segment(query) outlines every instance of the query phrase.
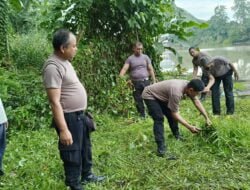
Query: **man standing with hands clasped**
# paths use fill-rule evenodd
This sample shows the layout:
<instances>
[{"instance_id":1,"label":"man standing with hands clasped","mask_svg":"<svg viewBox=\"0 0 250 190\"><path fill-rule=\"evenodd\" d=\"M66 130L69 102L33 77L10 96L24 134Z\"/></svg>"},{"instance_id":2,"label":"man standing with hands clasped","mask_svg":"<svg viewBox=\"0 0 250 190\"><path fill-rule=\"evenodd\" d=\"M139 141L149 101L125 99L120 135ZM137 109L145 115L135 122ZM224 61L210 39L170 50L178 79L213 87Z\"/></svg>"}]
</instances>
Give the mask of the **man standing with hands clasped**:
<instances>
[{"instance_id":1,"label":"man standing with hands clasped","mask_svg":"<svg viewBox=\"0 0 250 190\"><path fill-rule=\"evenodd\" d=\"M154 83L156 82L154 70L150 59L147 55L143 54L143 44L140 42L136 42L133 47L133 54L127 58L123 67L120 72L120 77L123 77L129 69L129 71L130 79L134 88L133 95L138 113L139 113L141 118L145 118L145 109L143 101L141 95L143 91L146 86L150 85L150 81L149 77L151 77L152 82Z\"/></svg>"},{"instance_id":2,"label":"man standing with hands clasped","mask_svg":"<svg viewBox=\"0 0 250 190\"><path fill-rule=\"evenodd\" d=\"M87 107L87 95L84 87L79 80L73 67L70 62L76 54L77 49L76 42L76 36L68 30L62 29L56 32L53 37L53 45L54 51L53 55L48 58L43 68L43 79L52 111L54 124L59 137L59 146L60 156L63 162L65 175L65 184L71 188L71 190L83 190L81 183L81 179L83 184L90 182L98 182L104 180L104 177L94 175L91 170L92 166L92 157L90 136L90 132L86 124L86 116L85 111Z\"/></svg>"}]
</instances>

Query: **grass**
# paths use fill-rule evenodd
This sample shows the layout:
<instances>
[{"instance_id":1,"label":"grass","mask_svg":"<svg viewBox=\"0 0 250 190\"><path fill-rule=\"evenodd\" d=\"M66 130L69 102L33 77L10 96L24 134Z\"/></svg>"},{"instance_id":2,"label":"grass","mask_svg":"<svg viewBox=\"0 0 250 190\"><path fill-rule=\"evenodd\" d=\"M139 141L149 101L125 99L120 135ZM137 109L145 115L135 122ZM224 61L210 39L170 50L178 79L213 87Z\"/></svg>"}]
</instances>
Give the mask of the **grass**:
<instances>
[{"instance_id":1,"label":"grass","mask_svg":"<svg viewBox=\"0 0 250 190\"><path fill-rule=\"evenodd\" d=\"M250 166L250 121L249 117L250 103L250 98L236 98L236 114L232 116L223 115L219 117L211 117L215 131L208 132L204 131L197 135L193 135L182 126L180 126L182 134L185 138L184 142L176 141L172 136L166 122L165 125L165 134L168 151L176 155L180 159L174 160L168 160L164 158L157 157L155 153L156 147L152 132L152 121L149 117L144 121L139 121L134 119L120 118L114 118L108 115L97 115L98 130L92 134L94 165L93 169L96 174L103 174L107 176L107 180L101 184L90 184L84 187L88 190L142 190L195 189L199 190L222 189L250 189L250 174L249 170ZM63 183L64 178L62 164L60 160L57 148L57 137L54 129L48 128L44 128L35 131L27 130L17 131L11 130L11 125L8 136L8 143L4 161L6 175L0 178L0 190L67 190ZM203 128L204 120L191 104L193 104L189 101L182 101L180 110L182 116L195 125ZM204 104L211 116L211 107L210 100L207 99ZM224 102L221 108L225 109Z\"/></svg>"}]
</instances>

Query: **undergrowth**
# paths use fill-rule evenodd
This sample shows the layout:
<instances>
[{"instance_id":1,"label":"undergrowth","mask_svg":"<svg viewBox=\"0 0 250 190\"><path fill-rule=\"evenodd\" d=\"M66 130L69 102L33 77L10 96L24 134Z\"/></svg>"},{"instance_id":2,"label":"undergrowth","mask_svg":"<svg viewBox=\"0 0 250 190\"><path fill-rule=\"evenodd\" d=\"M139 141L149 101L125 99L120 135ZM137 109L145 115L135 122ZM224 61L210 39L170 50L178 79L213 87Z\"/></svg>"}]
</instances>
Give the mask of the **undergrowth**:
<instances>
[{"instance_id":1,"label":"undergrowth","mask_svg":"<svg viewBox=\"0 0 250 190\"><path fill-rule=\"evenodd\" d=\"M219 117L210 116L213 123L213 130L208 130L204 128L204 119L195 109L191 102L186 100L181 103L181 115L195 125L204 129L201 133L196 135L192 134L181 125L180 128L185 140L184 142L176 141L173 137L166 122L165 123L165 134L168 152L177 156L178 160L169 160L162 158L156 156L156 145L154 141L152 129L152 121L149 117L144 121L137 120L118 117L112 117L109 115L95 115L98 126L98 130L92 134L94 165L93 169L95 173L107 176L106 182L99 184L90 184L84 187L88 190L152 190L185 189L219 189L250 189L250 175L249 171L250 161L250 127L249 113L250 107L250 98L241 99L237 97L236 102L236 114L232 116L223 115ZM6 175L0 178L0 189L7 190L60 190L66 189L63 182L64 178L62 164L60 160L57 148L57 137L54 129L44 127L37 130L12 130L10 125L8 136L8 143L4 161ZM207 110L211 110L210 100L208 98L204 104Z\"/></svg>"}]
</instances>

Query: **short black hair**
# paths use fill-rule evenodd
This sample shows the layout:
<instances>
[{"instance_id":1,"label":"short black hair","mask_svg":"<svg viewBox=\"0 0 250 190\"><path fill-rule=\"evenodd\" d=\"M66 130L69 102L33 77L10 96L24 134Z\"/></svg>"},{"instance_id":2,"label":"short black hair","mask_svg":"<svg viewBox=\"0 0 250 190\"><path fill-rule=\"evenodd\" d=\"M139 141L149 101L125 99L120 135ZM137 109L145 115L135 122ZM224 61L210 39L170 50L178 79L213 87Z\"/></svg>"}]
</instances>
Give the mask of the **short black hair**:
<instances>
[{"instance_id":1,"label":"short black hair","mask_svg":"<svg viewBox=\"0 0 250 190\"><path fill-rule=\"evenodd\" d=\"M138 46L143 46L142 42L138 41L137 41L133 44L133 48L137 47Z\"/></svg>"},{"instance_id":2,"label":"short black hair","mask_svg":"<svg viewBox=\"0 0 250 190\"><path fill-rule=\"evenodd\" d=\"M193 79L188 83L187 87L189 88L193 88L195 90L193 91L199 92L203 91L205 87L204 82L199 79Z\"/></svg>"},{"instance_id":3,"label":"short black hair","mask_svg":"<svg viewBox=\"0 0 250 190\"><path fill-rule=\"evenodd\" d=\"M187 50L190 52L190 50L195 49L195 47L191 46L193 47L191 47Z\"/></svg>"},{"instance_id":4,"label":"short black hair","mask_svg":"<svg viewBox=\"0 0 250 190\"><path fill-rule=\"evenodd\" d=\"M65 29L60 29L58 30L54 33L54 34L52 42L54 50L60 50L61 45L62 46L67 47L68 45L69 35L70 37L71 32L69 30Z\"/></svg>"},{"instance_id":5,"label":"short black hair","mask_svg":"<svg viewBox=\"0 0 250 190\"><path fill-rule=\"evenodd\" d=\"M192 46L188 49L188 53L189 52L193 49L197 51L201 51L200 50L198 47L194 47Z\"/></svg>"}]
</instances>

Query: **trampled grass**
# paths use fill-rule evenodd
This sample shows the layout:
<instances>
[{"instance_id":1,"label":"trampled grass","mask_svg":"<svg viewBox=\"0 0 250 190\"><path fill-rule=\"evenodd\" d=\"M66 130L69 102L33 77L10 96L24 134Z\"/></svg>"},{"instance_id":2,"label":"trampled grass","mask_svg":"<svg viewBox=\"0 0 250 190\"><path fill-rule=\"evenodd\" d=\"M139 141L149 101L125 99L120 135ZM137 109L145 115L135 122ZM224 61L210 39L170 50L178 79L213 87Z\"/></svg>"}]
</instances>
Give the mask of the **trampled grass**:
<instances>
[{"instance_id":1,"label":"trampled grass","mask_svg":"<svg viewBox=\"0 0 250 190\"><path fill-rule=\"evenodd\" d=\"M172 136L166 122L165 125L165 134L168 151L177 156L178 160L168 160L164 158L157 157L155 153L156 149L152 131L152 121L149 117L144 121L135 121L135 119L119 118L114 118L108 115L98 115L96 118L98 125L98 130L92 134L94 165L93 169L95 173L107 176L107 180L103 183L99 184L90 184L84 187L88 190L146 190L199 189L203 190L218 189L250 189L250 115L250 98L236 98L236 114L232 116L223 115L219 117L215 117L211 116L215 130L211 131L203 131L199 134L193 135L182 126L180 126L185 142L176 141ZM57 137L54 129L48 128L35 131L19 131L9 130L8 143L4 161L6 175L0 178L0 189L7 190L65 190L63 179L64 178L62 164L59 158L57 147ZM192 123L200 127L204 127L204 122L203 118L195 109L190 101L183 101L180 109L181 115ZM207 110L211 110L210 100L207 99L204 104Z\"/></svg>"}]
</instances>

